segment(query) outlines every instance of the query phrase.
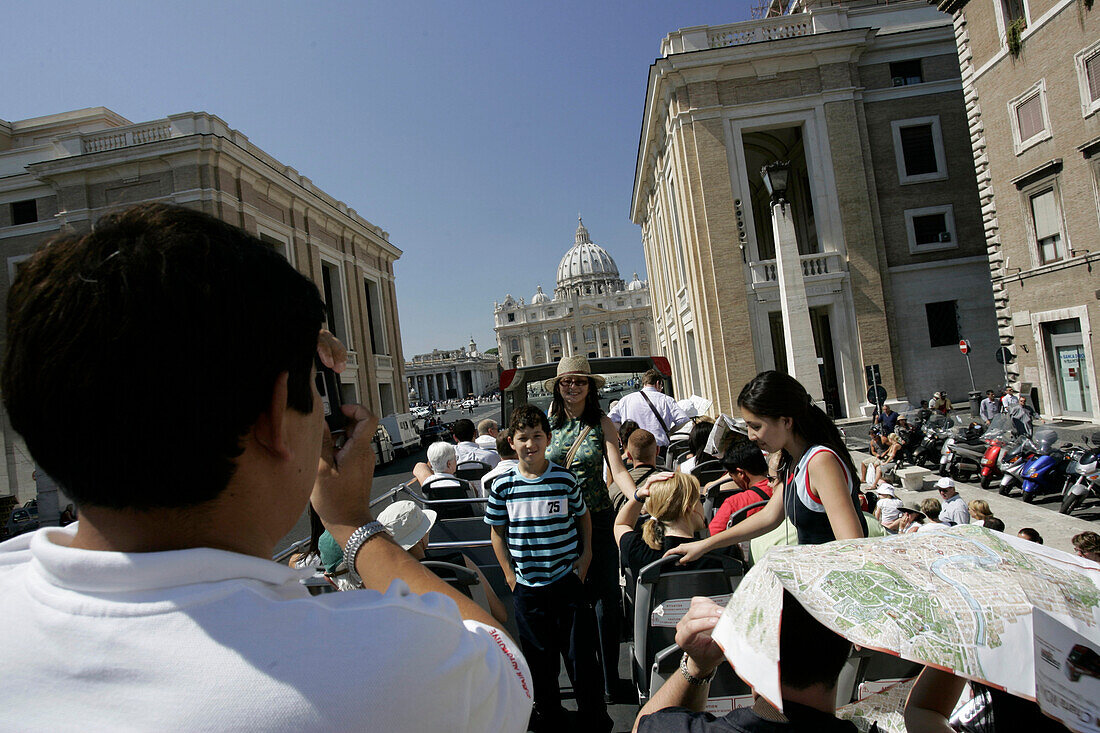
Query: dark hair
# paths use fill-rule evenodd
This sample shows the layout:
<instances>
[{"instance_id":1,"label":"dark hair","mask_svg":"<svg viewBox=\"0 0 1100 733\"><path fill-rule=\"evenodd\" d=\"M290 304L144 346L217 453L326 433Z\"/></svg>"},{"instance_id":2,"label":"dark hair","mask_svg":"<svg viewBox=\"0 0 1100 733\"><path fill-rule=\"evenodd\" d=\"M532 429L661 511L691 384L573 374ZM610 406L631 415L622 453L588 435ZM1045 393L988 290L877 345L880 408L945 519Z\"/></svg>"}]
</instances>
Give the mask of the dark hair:
<instances>
[{"instance_id":1,"label":"dark hair","mask_svg":"<svg viewBox=\"0 0 1100 733\"><path fill-rule=\"evenodd\" d=\"M454 422L452 426L452 433L459 441L466 442L473 441L477 434L475 425L471 420L463 418Z\"/></svg>"},{"instance_id":2,"label":"dark hair","mask_svg":"<svg viewBox=\"0 0 1100 733\"><path fill-rule=\"evenodd\" d=\"M517 453L511 446L508 439L511 433L510 427L508 430L500 431L496 439L496 449L499 455L503 459L512 459L517 457Z\"/></svg>"},{"instance_id":3,"label":"dark hair","mask_svg":"<svg viewBox=\"0 0 1100 733\"><path fill-rule=\"evenodd\" d=\"M1002 520L996 517L989 517L984 520L983 526L988 529L1002 532L1005 530L1005 526Z\"/></svg>"},{"instance_id":4,"label":"dark hair","mask_svg":"<svg viewBox=\"0 0 1100 733\"><path fill-rule=\"evenodd\" d=\"M544 412L536 406L531 404L526 404L515 408L510 416L508 429L509 435L514 435L518 430L539 427L548 435L551 431L549 422Z\"/></svg>"},{"instance_id":5,"label":"dark hair","mask_svg":"<svg viewBox=\"0 0 1100 733\"><path fill-rule=\"evenodd\" d=\"M773 370L761 372L743 387L738 397L737 404L758 415L772 418L789 417L793 422L793 430L813 445L821 445L832 449L841 459L848 469L850 477L855 481L858 474L855 465L839 431L827 414L815 405L802 384L787 374ZM789 468L790 456L783 450L781 468Z\"/></svg>"},{"instance_id":6,"label":"dark hair","mask_svg":"<svg viewBox=\"0 0 1100 733\"><path fill-rule=\"evenodd\" d=\"M702 462L701 457L705 455L704 451L710 434L713 428L713 424L706 422L698 422L692 428L689 434L688 441L689 449L693 455L697 457L697 462Z\"/></svg>"},{"instance_id":7,"label":"dark hair","mask_svg":"<svg viewBox=\"0 0 1100 733\"><path fill-rule=\"evenodd\" d=\"M315 284L294 270L276 250L246 232L199 211L163 204L144 204L101 219L90 233L55 237L27 262L8 293L7 341L0 387L13 427L22 435L35 460L77 504L140 510L196 505L219 496L234 473L242 439L269 405L277 376L289 371L287 406L300 413L313 411L311 372L324 307Z\"/></svg>"},{"instance_id":8,"label":"dark hair","mask_svg":"<svg viewBox=\"0 0 1100 733\"><path fill-rule=\"evenodd\" d=\"M308 545L304 554L306 557L313 556L320 557L319 542L320 538L326 530L321 519L313 507L311 502L307 507L307 510L310 522L310 535Z\"/></svg>"},{"instance_id":9,"label":"dark hair","mask_svg":"<svg viewBox=\"0 0 1100 733\"><path fill-rule=\"evenodd\" d=\"M1043 538L1034 528L1026 527L1018 530L1018 535L1023 535L1025 539L1039 544L1043 544Z\"/></svg>"},{"instance_id":10,"label":"dark hair","mask_svg":"<svg viewBox=\"0 0 1100 733\"><path fill-rule=\"evenodd\" d=\"M780 684L799 690L804 690L815 685L834 686L850 654L851 643L826 627L814 618L788 591L784 590L780 631Z\"/></svg>"},{"instance_id":11,"label":"dark hair","mask_svg":"<svg viewBox=\"0 0 1100 733\"><path fill-rule=\"evenodd\" d=\"M590 378L584 406L580 419L585 425L594 428L599 427L604 414L599 402L598 390ZM560 394L560 380L554 384L550 409L552 419L553 429L560 429L564 424L567 418L564 405L564 401Z\"/></svg>"},{"instance_id":12,"label":"dark hair","mask_svg":"<svg viewBox=\"0 0 1100 733\"><path fill-rule=\"evenodd\" d=\"M663 383L663 376L657 369L648 369L642 376L641 381L642 385L658 385Z\"/></svg>"},{"instance_id":13,"label":"dark hair","mask_svg":"<svg viewBox=\"0 0 1100 733\"><path fill-rule=\"evenodd\" d=\"M725 470L732 473L735 469L740 469L750 474L760 476L768 476L767 462L762 452L758 446L750 441L742 439L733 442L727 449L721 459L721 464Z\"/></svg>"},{"instance_id":14,"label":"dark hair","mask_svg":"<svg viewBox=\"0 0 1100 733\"><path fill-rule=\"evenodd\" d=\"M624 447L626 446L632 433L638 429L639 429L639 425L634 421L628 419L622 423L619 429L618 434L620 445Z\"/></svg>"}]
</instances>

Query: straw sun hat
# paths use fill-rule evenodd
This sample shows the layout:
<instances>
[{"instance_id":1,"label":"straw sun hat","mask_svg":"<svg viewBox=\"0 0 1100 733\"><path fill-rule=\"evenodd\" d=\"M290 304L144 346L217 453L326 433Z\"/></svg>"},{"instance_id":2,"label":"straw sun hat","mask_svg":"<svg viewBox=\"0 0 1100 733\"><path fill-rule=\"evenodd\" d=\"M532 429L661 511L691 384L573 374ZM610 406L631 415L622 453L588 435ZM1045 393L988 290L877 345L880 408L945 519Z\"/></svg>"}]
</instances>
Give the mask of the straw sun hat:
<instances>
[{"instance_id":1,"label":"straw sun hat","mask_svg":"<svg viewBox=\"0 0 1100 733\"><path fill-rule=\"evenodd\" d=\"M553 392L559 380L567 376L580 376L587 377L593 386L598 389L604 386L606 379L601 375L593 374L587 358L579 355L562 358L558 363L556 376L544 381L543 386L548 392Z\"/></svg>"}]
</instances>

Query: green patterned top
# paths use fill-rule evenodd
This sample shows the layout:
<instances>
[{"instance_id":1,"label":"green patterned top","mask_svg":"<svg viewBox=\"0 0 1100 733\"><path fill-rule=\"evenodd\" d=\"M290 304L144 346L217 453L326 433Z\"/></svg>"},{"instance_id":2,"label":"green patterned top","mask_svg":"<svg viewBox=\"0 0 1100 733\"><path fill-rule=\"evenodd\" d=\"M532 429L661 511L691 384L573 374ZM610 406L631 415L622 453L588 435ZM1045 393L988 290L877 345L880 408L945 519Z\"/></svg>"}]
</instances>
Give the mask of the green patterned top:
<instances>
[{"instance_id":1,"label":"green patterned top","mask_svg":"<svg viewBox=\"0 0 1100 733\"><path fill-rule=\"evenodd\" d=\"M583 497L589 510L594 511L612 510L612 506L604 476L604 439L601 426L596 426L588 434L575 454L572 465L565 467L571 469L576 475L579 481ZM546 451L547 460L564 466L565 458L578 436L588 426L579 419L571 419L565 421L561 428L553 430L549 446Z\"/></svg>"}]
</instances>

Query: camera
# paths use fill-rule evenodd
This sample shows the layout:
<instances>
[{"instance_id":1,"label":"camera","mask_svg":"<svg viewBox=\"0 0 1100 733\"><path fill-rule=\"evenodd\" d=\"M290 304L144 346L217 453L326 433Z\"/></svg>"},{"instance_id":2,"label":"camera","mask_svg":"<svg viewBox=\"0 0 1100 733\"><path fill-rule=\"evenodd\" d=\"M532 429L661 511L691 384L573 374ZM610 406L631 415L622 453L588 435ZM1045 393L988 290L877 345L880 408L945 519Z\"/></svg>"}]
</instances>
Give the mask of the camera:
<instances>
[{"instance_id":1,"label":"camera","mask_svg":"<svg viewBox=\"0 0 1100 733\"><path fill-rule=\"evenodd\" d=\"M325 418L337 449L341 448L347 437L346 430L348 419L341 410L342 402L339 379L337 374L331 369L322 363L319 356L315 356L316 377L315 377L317 390L320 394Z\"/></svg>"}]
</instances>

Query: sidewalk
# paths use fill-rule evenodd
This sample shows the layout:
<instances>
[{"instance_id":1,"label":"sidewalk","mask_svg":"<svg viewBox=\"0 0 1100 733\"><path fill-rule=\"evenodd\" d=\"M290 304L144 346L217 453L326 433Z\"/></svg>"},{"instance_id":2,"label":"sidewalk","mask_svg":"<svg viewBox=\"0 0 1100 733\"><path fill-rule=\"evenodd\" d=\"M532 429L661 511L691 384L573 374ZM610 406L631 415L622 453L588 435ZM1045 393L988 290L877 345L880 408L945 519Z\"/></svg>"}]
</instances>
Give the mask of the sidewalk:
<instances>
[{"instance_id":1,"label":"sidewalk","mask_svg":"<svg viewBox=\"0 0 1100 733\"><path fill-rule=\"evenodd\" d=\"M1070 539L1075 535L1087 530L1100 532L1100 514L1094 505L1084 511L1079 509L1073 516L1059 514L1061 495L1049 494L1039 497L1034 504L1025 504L1020 497L1019 489L1014 490L1014 496L1001 496L996 489L984 490L976 483L965 483L956 481L956 491L968 502L974 499L983 499L988 503L993 514L1005 523L1005 532L1014 535L1021 527L1030 527L1038 531L1046 545L1072 554L1074 550ZM907 491L897 486L897 497L907 504L916 504L928 497L940 498L934 486L939 477L934 471L926 477L922 489L918 491ZM869 453L857 449L852 435L849 430L849 449L857 468L862 461L870 457ZM1092 521L1082 517L1093 517Z\"/></svg>"}]
</instances>

